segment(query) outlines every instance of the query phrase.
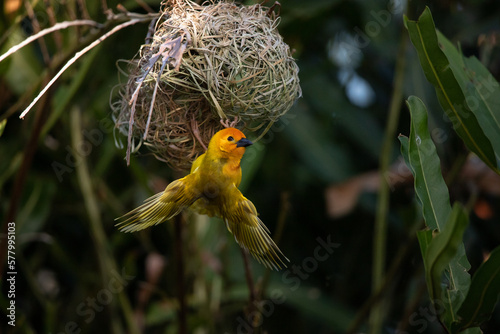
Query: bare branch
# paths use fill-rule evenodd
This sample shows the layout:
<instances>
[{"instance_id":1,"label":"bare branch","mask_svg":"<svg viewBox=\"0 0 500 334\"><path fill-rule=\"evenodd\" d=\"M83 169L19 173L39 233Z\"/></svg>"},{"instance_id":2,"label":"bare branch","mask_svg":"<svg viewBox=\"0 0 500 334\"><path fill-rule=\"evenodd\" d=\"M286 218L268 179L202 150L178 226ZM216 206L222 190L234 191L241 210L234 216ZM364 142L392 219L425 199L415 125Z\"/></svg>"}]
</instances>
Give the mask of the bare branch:
<instances>
[{"instance_id":1,"label":"bare branch","mask_svg":"<svg viewBox=\"0 0 500 334\"><path fill-rule=\"evenodd\" d=\"M144 22L144 19L134 19L118 25L108 32L80 51L75 54L61 69L50 81L31 103L23 112L20 116L22 120L30 110L46 92L63 73L77 60L87 52L118 31L124 28L135 24L140 22Z\"/></svg>"},{"instance_id":2,"label":"bare branch","mask_svg":"<svg viewBox=\"0 0 500 334\"><path fill-rule=\"evenodd\" d=\"M27 38L20 43L12 47L4 54L0 56L0 62L12 54L39 38L43 36L58 30L65 29L72 26L86 25L90 25L98 27L102 27L103 25L91 20L78 20L74 21L66 21L58 23L51 27L43 30L38 33Z\"/></svg>"}]
</instances>

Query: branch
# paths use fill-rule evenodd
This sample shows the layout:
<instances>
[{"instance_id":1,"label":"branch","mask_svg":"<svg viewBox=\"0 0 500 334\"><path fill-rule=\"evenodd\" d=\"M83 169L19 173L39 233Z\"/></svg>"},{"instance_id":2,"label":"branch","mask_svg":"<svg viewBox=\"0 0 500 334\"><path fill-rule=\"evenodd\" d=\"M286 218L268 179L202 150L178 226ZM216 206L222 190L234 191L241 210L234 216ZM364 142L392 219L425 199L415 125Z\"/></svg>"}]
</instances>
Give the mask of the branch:
<instances>
[{"instance_id":1,"label":"branch","mask_svg":"<svg viewBox=\"0 0 500 334\"><path fill-rule=\"evenodd\" d=\"M246 279L249 290L249 301L250 307L252 307L256 298L255 286L253 281L252 272L249 259L248 253L245 249L240 247L240 248L244 262L244 266Z\"/></svg>"},{"instance_id":2,"label":"branch","mask_svg":"<svg viewBox=\"0 0 500 334\"><path fill-rule=\"evenodd\" d=\"M256 332L258 326L257 324L261 323L261 319L262 315L258 312L254 312L256 309L257 295L254 282L253 281L252 272L249 259L249 255L246 249L240 248L244 262L244 266L246 279L249 291L249 298L248 305L245 311L246 317L252 328L252 333ZM248 315L255 313L257 315L253 319Z\"/></svg>"},{"instance_id":3,"label":"branch","mask_svg":"<svg viewBox=\"0 0 500 334\"><path fill-rule=\"evenodd\" d=\"M151 20L154 17L149 15L138 18L135 18L123 23L116 26L108 32L98 38L89 45L74 55L61 69L50 81L31 103L22 113L20 117L22 120L30 110L46 92L54 83L73 63L90 50L115 33L124 28L133 25L137 23L144 22Z\"/></svg>"},{"instance_id":4,"label":"branch","mask_svg":"<svg viewBox=\"0 0 500 334\"><path fill-rule=\"evenodd\" d=\"M77 20L73 21L66 21L58 23L51 27L43 30L27 38L20 43L10 48L7 52L0 56L0 63L6 58L17 51L36 40L46 35L55 31L61 30L73 26L89 25L101 28L103 27L103 25L91 20Z\"/></svg>"}]
</instances>

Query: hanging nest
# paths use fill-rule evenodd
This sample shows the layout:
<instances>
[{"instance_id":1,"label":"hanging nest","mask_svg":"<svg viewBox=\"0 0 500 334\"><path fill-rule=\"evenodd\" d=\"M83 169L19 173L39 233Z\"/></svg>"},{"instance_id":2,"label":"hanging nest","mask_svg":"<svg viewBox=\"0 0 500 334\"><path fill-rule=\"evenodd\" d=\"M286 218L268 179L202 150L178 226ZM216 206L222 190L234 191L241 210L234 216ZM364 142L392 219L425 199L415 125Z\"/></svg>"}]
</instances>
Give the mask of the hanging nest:
<instances>
[{"instance_id":1,"label":"hanging nest","mask_svg":"<svg viewBox=\"0 0 500 334\"><path fill-rule=\"evenodd\" d=\"M245 6L224 2L202 6L187 0L165 1L152 36L141 48L137 57L129 62L128 82L120 91L120 100L113 105L113 114L117 129L128 137L127 156L139 146L137 142L143 141L159 159L166 162L175 169L189 169L193 160L204 151L212 135L222 128L220 120L236 119L240 122L239 127L249 131L267 131L273 123L286 113L301 94L298 75L298 68L287 45L277 31L279 20L273 10L259 5Z\"/></svg>"}]
</instances>

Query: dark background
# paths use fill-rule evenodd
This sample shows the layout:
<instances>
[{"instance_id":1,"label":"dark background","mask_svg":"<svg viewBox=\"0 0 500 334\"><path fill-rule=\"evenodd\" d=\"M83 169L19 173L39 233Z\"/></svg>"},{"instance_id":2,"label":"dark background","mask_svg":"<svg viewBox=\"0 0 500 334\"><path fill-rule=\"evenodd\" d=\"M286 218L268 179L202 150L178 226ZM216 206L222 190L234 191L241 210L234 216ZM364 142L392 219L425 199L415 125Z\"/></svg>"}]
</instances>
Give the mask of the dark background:
<instances>
[{"instance_id":1,"label":"dark background","mask_svg":"<svg viewBox=\"0 0 500 334\"><path fill-rule=\"evenodd\" d=\"M452 201L460 201L468 207L471 221L464 240L473 272L492 249L500 244L499 206L499 179L470 157L443 114L431 85L426 81L403 24L403 13L415 20L428 4L438 29L459 46L465 55L476 55L498 80L500 74L498 45L500 3L496 1L411 1L404 6L396 1L314 1L282 0L280 32L291 48L299 66L303 96L259 143L248 149L243 161L242 192L257 206L261 218L273 233L278 230L280 248L292 263L287 271L266 273L265 268L251 259L254 282L261 293L259 307L251 307L241 252L221 220L187 215L183 237L188 333L323 333L368 332L369 315L374 308L384 308L383 333L444 333L427 294L421 257L415 233L424 226L414 194L412 180L400 158L397 134L409 135L410 116L403 100L398 102L400 109L397 130L392 136L391 169L383 178L390 181L386 267L388 274L383 289L373 298L371 287L374 225L379 185L378 169L390 102L394 92L422 97L431 115L429 125L435 140ZM125 150L115 145L126 140L113 130L109 95L118 83L117 60L133 58L143 41L149 25L140 23L119 32L72 65L22 122L18 116L60 67L83 44L89 28L70 28L43 38L45 44L33 43L0 63L0 117L8 120L0 142L0 215L3 227L9 219L16 222L16 333L129 333L129 322L137 322L144 333L178 333L177 297L179 287L173 223L166 223L135 234L121 234L114 226L114 219L135 207L179 176L142 147L128 168L124 160ZM55 1L33 3L31 8L42 29L61 21L88 17L100 23L106 20L101 1L70 3ZM30 6L14 1L0 1L4 8L1 23L1 54L36 30L30 18ZM8 302L5 266L0 301L3 327ZM485 333L498 333L500 318L498 307L490 322L482 326ZM393 86L397 58L404 58L402 85ZM70 144L81 135L86 143L81 152L82 163ZM255 309L262 311L253 330L244 318ZM121 4L131 12L145 13L144 7L132 0ZM159 3L147 0L152 11L159 11ZM117 1L107 1L107 6L116 12ZM3 234L0 243L5 256L6 240Z\"/></svg>"}]
</instances>

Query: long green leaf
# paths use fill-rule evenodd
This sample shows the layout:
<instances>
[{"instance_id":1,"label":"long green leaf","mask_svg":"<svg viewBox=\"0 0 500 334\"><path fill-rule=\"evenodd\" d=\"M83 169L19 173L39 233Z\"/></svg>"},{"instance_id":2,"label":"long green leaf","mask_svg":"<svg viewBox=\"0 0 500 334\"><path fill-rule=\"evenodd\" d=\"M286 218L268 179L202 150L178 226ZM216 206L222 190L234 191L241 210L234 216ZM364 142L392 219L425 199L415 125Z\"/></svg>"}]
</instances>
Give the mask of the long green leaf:
<instances>
[{"instance_id":1,"label":"long green leaf","mask_svg":"<svg viewBox=\"0 0 500 334\"><path fill-rule=\"evenodd\" d=\"M427 7L417 21L412 21L405 17L405 24L408 30L411 40L417 51L423 70L428 81L435 87L438 98L443 109L452 123L455 130L470 150L480 157L493 170L498 171L495 154L490 141L484 133L475 115L469 108L461 88L450 66L450 63L440 47L435 27L430 10Z\"/></svg>"},{"instance_id":2,"label":"long green leaf","mask_svg":"<svg viewBox=\"0 0 500 334\"><path fill-rule=\"evenodd\" d=\"M407 101L411 116L411 125L409 139L400 135L401 149L404 158L414 177L416 196L422 207L423 214L427 227L431 230L442 233L446 231L452 215L448 190L441 173L440 162L436 149L429 132L427 124L427 111L422 101L416 97L412 96ZM447 288L441 295L441 282L437 283L431 271L435 264L426 261L431 244L435 240L429 241L429 232L418 236L422 251L425 266L428 273L428 289L433 302L442 301L446 310L442 320L449 325L455 318L456 312L464 300L470 284L470 277L467 271L470 269L463 244L459 243L456 247L454 255L445 266L445 276Z\"/></svg>"},{"instance_id":3,"label":"long green leaf","mask_svg":"<svg viewBox=\"0 0 500 334\"><path fill-rule=\"evenodd\" d=\"M451 209L448 190L441 173L440 160L436 152L436 148L432 140L428 129L427 120L427 111L422 101L414 96L410 96L407 102L411 115L411 124L410 135L405 148L404 137L400 137L402 148L402 154L415 179L415 189L418 200L422 206L423 214L426 224L431 230L442 230L447 219L451 212Z\"/></svg>"},{"instance_id":4,"label":"long green leaf","mask_svg":"<svg viewBox=\"0 0 500 334\"><path fill-rule=\"evenodd\" d=\"M433 239L433 231L429 230L422 230L417 232L417 236L422 254L422 257L425 259L427 255L427 250L430 244ZM478 328L470 328L465 331L460 333L465 334L480 334L482 333L480 329Z\"/></svg>"},{"instance_id":5,"label":"long green leaf","mask_svg":"<svg viewBox=\"0 0 500 334\"><path fill-rule=\"evenodd\" d=\"M471 285L468 293L462 305L458 311L459 319L453 326L457 332L473 326L478 326L483 322L489 319L500 296L500 247L497 247L490 255L488 259L481 265L473 276Z\"/></svg>"},{"instance_id":6,"label":"long green leaf","mask_svg":"<svg viewBox=\"0 0 500 334\"><path fill-rule=\"evenodd\" d=\"M451 42L442 34L438 30L437 34L439 43L450 64L452 70L456 79L459 84L464 95L469 110L474 113L478 122L491 143L497 158L497 167L500 154L500 107L500 86L491 74L481 63L477 58L473 56L468 58L463 56Z\"/></svg>"}]
</instances>

